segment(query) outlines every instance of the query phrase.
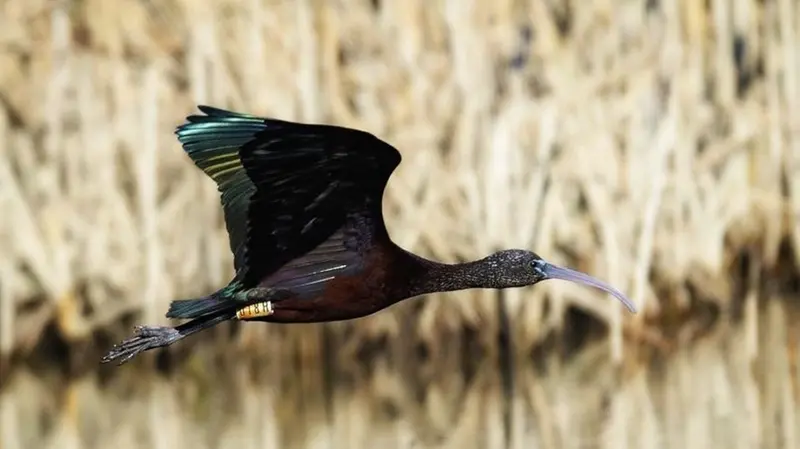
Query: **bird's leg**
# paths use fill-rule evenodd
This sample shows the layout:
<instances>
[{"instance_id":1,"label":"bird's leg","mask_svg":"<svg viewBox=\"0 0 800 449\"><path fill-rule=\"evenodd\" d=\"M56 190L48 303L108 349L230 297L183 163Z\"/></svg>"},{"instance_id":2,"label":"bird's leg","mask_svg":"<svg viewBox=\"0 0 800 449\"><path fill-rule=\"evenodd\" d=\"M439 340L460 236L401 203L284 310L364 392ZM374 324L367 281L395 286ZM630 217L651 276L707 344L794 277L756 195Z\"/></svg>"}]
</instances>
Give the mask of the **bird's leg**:
<instances>
[{"instance_id":1,"label":"bird's leg","mask_svg":"<svg viewBox=\"0 0 800 449\"><path fill-rule=\"evenodd\" d=\"M119 359L118 365L121 365L140 353L151 349L168 346L190 335L218 324L233 317L232 313L226 312L222 314L203 316L175 327L157 326L135 326L134 335L116 345L100 360L103 364L114 360Z\"/></svg>"}]
</instances>

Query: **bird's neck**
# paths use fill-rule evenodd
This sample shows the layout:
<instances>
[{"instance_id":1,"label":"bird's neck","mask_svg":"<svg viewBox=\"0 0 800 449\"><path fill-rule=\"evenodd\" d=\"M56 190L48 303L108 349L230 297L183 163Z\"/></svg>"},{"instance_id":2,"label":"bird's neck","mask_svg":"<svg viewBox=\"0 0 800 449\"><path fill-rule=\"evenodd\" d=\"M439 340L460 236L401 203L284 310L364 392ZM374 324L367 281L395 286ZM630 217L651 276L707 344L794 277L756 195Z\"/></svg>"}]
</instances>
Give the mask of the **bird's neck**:
<instances>
[{"instance_id":1,"label":"bird's neck","mask_svg":"<svg viewBox=\"0 0 800 449\"><path fill-rule=\"evenodd\" d=\"M413 296L422 295L437 292L455 291L476 288L504 288L493 268L486 259L482 259L460 263L443 263L426 259L413 255L416 264L420 271L414 276L410 290Z\"/></svg>"}]
</instances>

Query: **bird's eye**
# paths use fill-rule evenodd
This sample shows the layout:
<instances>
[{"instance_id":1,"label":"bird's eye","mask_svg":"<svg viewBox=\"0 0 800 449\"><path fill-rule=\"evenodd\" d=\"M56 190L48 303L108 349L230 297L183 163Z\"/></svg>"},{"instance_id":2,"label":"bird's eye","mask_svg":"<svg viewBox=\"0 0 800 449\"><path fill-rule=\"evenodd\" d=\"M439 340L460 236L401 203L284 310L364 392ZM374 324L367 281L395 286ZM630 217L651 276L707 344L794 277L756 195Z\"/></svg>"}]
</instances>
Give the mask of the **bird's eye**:
<instances>
[{"instance_id":1,"label":"bird's eye","mask_svg":"<svg viewBox=\"0 0 800 449\"><path fill-rule=\"evenodd\" d=\"M542 277L546 277L546 273L544 272L544 268L546 264L543 260L535 260L532 265L533 270L538 276Z\"/></svg>"}]
</instances>

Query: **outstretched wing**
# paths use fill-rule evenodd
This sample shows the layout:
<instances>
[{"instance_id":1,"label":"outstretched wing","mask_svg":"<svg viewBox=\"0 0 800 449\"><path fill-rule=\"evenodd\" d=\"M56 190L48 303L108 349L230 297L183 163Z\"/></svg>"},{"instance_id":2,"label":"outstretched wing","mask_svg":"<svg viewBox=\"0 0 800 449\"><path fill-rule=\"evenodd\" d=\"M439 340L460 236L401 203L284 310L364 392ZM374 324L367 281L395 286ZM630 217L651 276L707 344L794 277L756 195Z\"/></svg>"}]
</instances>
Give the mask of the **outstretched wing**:
<instances>
[{"instance_id":1,"label":"outstretched wing","mask_svg":"<svg viewBox=\"0 0 800 449\"><path fill-rule=\"evenodd\" d=\"M320 245L344 225L349 215L361 213L373 217L374 233L385 233L380 213L383 191L388 178L401 160L400 154L394 147L366 132L330 125L297 123L242 114L201 105L199 109L207 115L187 116L188 123L178 127L176 133L184 149L198 167L218 183L237 279L245 287L253 287L293 259L302 256Z\"/></svg>"}]
</instances>

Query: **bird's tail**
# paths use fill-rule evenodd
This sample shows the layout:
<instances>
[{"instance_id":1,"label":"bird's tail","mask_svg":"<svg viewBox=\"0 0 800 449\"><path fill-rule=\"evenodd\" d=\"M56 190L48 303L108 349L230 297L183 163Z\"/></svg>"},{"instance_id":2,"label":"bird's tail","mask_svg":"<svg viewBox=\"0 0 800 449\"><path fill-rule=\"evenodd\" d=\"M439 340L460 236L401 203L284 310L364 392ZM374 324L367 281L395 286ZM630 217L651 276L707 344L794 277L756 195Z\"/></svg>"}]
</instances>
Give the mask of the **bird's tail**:
<instances>
[{"instance_id":1,"label":"bird's tail","mask_svg":"<svg viewBox=\"0 0 800 449\"><path fill-rule=\"evenodd\" d=\"M166 314L166 318L180 318L184 319L197 318L206 315L234 309L237 305L234 305L232 300L214 295L195 299L184 299L172 301Z\"/></svg>"},{"instance_id":2,"label":"bird's tail","mask_svg":"<svg viewBox=\"0 0 800 449\"><path fill-rule=\"evenodd\" d=\"M153 326L137 326L133 336L116 345L101 359L101 363L107 363L118 359L118 365L122 365L140 353L155 348L168 346L192 334L212 327L224 321L232 319L237 315L234 305L228 304L226 309L217 311L213 313L207 313L192 320L175 327Z\"/></svg>"}]
</instances>

